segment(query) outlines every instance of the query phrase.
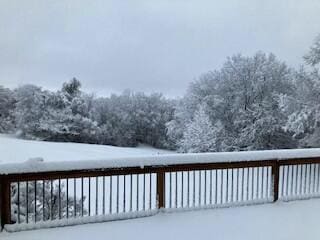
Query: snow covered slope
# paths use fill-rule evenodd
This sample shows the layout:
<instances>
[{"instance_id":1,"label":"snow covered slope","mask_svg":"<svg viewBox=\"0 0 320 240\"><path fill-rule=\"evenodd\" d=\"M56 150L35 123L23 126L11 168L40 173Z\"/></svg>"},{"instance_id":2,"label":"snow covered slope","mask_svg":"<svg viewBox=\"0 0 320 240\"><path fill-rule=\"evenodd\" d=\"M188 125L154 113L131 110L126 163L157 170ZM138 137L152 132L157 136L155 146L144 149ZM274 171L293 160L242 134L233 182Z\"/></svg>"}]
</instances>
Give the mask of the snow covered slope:
<instances>
[{"instance_id":1,"label":"snow covered slope","mask_svg":"<svg viewBox=\"0 0 320 240\"><path fill-rule=\"evenodd\" d=\"M158 149L143 145L136 148L107 146L103 145L71 143L61 143L38 141L26 140L18 139L8 135L0 134L0 164L7 163L14 163L26 161L31 158L43 158L45 162L60 161L87 160L117 158L128 157L164 154L173 153L170 151Z\"/></svg>"}]
</instances>

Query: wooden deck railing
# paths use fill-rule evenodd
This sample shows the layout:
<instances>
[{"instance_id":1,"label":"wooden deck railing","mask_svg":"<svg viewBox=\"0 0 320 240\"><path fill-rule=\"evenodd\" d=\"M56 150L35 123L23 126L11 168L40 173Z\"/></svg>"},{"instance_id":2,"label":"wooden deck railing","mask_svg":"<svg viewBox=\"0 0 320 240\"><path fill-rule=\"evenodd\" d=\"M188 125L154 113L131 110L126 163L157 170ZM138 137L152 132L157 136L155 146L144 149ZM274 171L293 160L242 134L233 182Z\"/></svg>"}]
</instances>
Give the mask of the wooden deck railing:
<instances>
[{"instance_id":1,"label":"wooden deck railing","mask_svg":"<svg viewBox=\"0 0 320 240\"><path fill-rule=\"evenodd\" d=\"M137 167L132 167L101 169L89 169L65 171L33 172L14 174L0 175L0 196L1 226L10 231L93 222L107 221L147 216L157 213L161 209L168 211L203 208L213 208L274 202L278 200L291 200L308 198L320 196L320 158L312 158L253 161L201 163L147 166L143 168Z\"/></svg>"}]
</instances>

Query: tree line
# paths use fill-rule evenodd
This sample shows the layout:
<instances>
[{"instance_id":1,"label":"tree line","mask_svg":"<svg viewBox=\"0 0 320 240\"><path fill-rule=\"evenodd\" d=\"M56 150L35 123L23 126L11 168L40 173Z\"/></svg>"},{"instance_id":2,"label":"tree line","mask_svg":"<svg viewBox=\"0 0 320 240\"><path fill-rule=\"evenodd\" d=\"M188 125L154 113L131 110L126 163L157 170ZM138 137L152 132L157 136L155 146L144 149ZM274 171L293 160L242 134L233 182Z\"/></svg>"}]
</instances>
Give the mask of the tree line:
<instances>
[{"instance_id":1,"label":"tree line","mask_svg":"<svg viewBox=\"0 0 320 240\"><path fill-rule=\"evenodd\" d=\"M34 85L25 85L11 90L0 85L0 133L14 133L24 138L52 141L80 142L124 146L136 146L140 143L148 144L159 148L173 149L184 152L241 151L245 150L320 147L320 77L319 73L320 53L320 35L315 40L309 51L304 57L305 64L298 69L292 68L272 54L258 52L252 56L235 55L227 59L221 69L208 72L200 76L198 80L190 84L184 96L180 99L168 99L159 93L149 94L125 91L121 94L114 94L109 97L97 97L82 91L80 81L75 78L67 82L57 91L48 91Z\"/></svg>"},{"instance_id":2,"label":"tree line","mask_svg":"<svg viewBox=\"0 0 320 240\"><path fill-rule=\"evenodd\" d=\"M168 144L169 142L166 132L166 123L173 118L174 106L173 101L165 99L161 94L153 94L147 95L143 93L135 93L126 91L119 95L114 94L107 98L96 97L92 94L88 94L81 91L81 82L75 78L67 82L65 82L60 90L55 92L44 90L38 86L30 85L24 85L13 90L0 87L1 117L0 130L3 132L14 132L23 138L50 141L59 141L104 144L119 146L135 146L139 143L143 143L162 148L169 148Z\"/></svg>"}]
</instances>

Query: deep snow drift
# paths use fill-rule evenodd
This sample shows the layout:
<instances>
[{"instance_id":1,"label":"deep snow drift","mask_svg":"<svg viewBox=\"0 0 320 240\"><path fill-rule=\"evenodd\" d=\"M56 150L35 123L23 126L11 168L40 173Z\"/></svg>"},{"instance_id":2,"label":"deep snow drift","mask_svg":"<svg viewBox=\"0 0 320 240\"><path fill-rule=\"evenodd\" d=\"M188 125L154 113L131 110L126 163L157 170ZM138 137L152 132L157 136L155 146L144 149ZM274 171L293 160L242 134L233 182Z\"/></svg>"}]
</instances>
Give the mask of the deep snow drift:
<instances>
[{"instance_id":1,"label":"deep snow drift","mask_svg":"<svg viewBox=\"0 0 320 240\"><path fill-rule=\"evenodd\" d=\"M151 239L155 240L162 239L171 240L181 239L185 240L206 239L231 240L288 240L311 240L318 239L320 232L318 221L320 209L320 199L283 203L261 205L246 207L209 210L203 210L191 212L173 213L165 213L150 217L137 219L103 223L97 224L89 224L70 227L55 228L12 233L0 233L0 239L5 240L57 240L58 238L72 240L92 240L109 239L116 240L135 239L144 240Z\"/></svg>"}]
</instances>

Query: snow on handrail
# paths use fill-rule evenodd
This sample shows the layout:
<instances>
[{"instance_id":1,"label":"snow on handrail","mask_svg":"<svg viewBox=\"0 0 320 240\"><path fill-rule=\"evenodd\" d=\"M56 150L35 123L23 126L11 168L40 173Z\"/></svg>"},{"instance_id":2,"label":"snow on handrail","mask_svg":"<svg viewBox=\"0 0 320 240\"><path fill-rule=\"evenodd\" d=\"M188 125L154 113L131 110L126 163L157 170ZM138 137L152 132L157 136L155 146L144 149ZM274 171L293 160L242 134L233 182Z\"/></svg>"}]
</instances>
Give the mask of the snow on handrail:
<instances>
[{"instance_id":1,"label":"snow on handrail","mask_svg":"<svg viewBox=\"0 0 320 240\"><path fill-rule=\"evenodd\" d=\"M27 161L19 163L8 163L0 164L0 175L26 173L56 171L87 170L92 169L136 167L144 168L146 166L161 166L181 164L206 163L238 162L271 160L280 160L304 158L320 157L320 148L311 148L309 149L272 150L254 151L232 152L204 153L177 154L157 155L138 157L115 158L111 159L88 160L74 161L63 161L47 162L41 158L35 159L31 159Z\"/></svg>"}]
</instances>

